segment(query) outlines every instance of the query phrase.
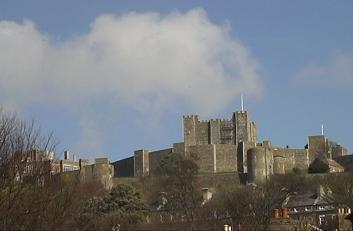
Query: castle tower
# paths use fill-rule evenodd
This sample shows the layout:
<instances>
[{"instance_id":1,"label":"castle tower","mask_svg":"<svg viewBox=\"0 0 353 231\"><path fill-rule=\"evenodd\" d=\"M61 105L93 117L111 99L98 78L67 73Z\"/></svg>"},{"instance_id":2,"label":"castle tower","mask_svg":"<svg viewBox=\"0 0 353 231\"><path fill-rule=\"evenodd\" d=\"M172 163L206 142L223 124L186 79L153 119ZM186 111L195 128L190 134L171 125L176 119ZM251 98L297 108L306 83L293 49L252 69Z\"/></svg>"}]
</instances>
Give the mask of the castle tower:
<instances>
[{"instance_id":1,"label":"castle tower","mask_svg":"<svg viewBox=\"0 0 353 231\"><path fill-rule=\"evenodd\" d=\"M243 95L241 95L241 111L234 112L232 120L233 120L234 136L234 144L238 144L241 142L248 142L253 143L255 144L257 140L257 132L256 125L254 122L248 121L250 120L248 112L244 110L244 106Z\"/></svg>"},{"instance_id":2,"label":"castle tower","mask_svg":"<svg viewBox=\"0 0 353 231\"><path fill-rule=\"evenodd\" d=\"M234 135L235 133L234 140L234 144L238 144L240 142L247 142L256 143L257 141L257 130L256 125L254 122L250 122L249 120L249 116L247 111L238 111L233 113L233 119Z\"/></svg>"},{"instance_id":3,"label":"castle tower","mask_svg":"<svg viewBox=\"0 0 353 231\"><path fill-rule=\"evenodd\" d=\"M198 120L198 116L194 115L189 115L191 116L183 116L184 137L185 148L186 147L193 145L196 145L196 124L199 119Z\"/></svg>"},{"instance_id":4,"label":"castle tower","mask_svg":"<svg viewBox=\"0 0 353 231\"><path fill-rule=\"evenodd\" d=\"M248 150L247 154L248 176L248 181L257 183L258 182L263 182L269 179L273 174L273 154L272 150L266 147L256 147Z\"/></svg>"},{"instance_id":5,"label":"castle tower","mask_svg":"<svg viewBox=\"0 0 353 231\"><path fill-rule=\"evenodd\" d=\"M235 139L234 143L237 144L240 142L244 141L248 141L248 112L246 111L238 111L234 113L233 114L233 120L235 132Z\"/></svg>"},{"instance_id":6,"label":"castle tower","mask_svg":"<svg viewBox=\"0 0 353 231\"><path fill-rule=\"evenodd\" d=\"M145 176L149 174L149 151L144 149L140 150L136 150L134 153L134 176L141 177L141 176Z\"/></svg>"},{"instance_id":7,"label":"castle tower","mask_svg":"<svg viewBox=\"0 0 353 231\"><path fill-rule=\"evenodd\" d=\"M308 139L309 161L312 162L315 158L320 157L326 157L331 159L331 158L329 154L329 142L327 137L323 135L318 135L314 136L309 136Z\"/></svg>"}]
</instances>

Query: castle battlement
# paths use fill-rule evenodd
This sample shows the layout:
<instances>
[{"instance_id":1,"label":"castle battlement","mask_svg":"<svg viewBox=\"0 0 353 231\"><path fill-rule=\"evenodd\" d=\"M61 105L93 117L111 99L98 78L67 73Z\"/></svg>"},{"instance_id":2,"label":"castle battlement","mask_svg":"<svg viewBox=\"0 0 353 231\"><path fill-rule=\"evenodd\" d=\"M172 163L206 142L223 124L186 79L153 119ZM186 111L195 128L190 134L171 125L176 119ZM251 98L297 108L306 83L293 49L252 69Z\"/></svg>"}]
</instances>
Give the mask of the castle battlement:
<instances>
[{"instance_id":1,"label":"castle battlement","mask_svg":"<svg viewBox=\"0 0 353 231\"><path fill-rule=\"evenodd\" d=\"M197 115L183 115L183 119L197 119L198 121L199 117L198 115Z\"/></svg>"},{"instance_id":2,"label":"castle battlement","mask_svg":"<svg viewBox=\"0 0 353 231\"><path fill-rule=\"evenodd\" d=\"M257 138L257 133L256 126L254 122L249 121L249 116L247 111L240 111L233 114L231 118L213 118L209 120L199 120L199 117L194 115L188 116L184 116L183 122L184 128L184 142L186 147L191 145L204 144L232 144L237 145L241 141L256 142Z\"/></svg>"},{"instance_id":3,"label":"castle battlement","mask_svg":"<svg viewBox=\"0 0 353 231\"><path fill-rule=\"evenodd\" d=\"M227 119L223 118L224 119L218 119L219 121L224 122L232 122L232 120L231 119Z\"/></svg>"},{"instance_id":4,"label":"castle battlement","mask_svg":"<svg viewBox=\"0 0 353 231\"><path fill-rule=\"evenodd\" d=\"M265 140L261 142L257 142L257 128L255 122L251 121L248 111L241 111L233 112L231 118L213 118L209 120L199 120L199 115L187 115L183 116L183 123L184 133L183 142L175 143L172 148L151 153L147 150L143 149L135 151L133 157L119 161L114 164L122 172L121 176L131 176L140 177L153 174L161 160L167 155L174 153L184 155L185 157L192 158L198 166L201 173L232 173L249 182L260 182L266 180L274 174L280 175L292 173L295 170L306 171L314 160L320 157L325 157L333 164L333 159L337 159L344 163L344 158L347 154L348 150L336 143L331 141L324 135L309 136L307 145L302 148L296 148L272 146L271 141ZM334 169L329 171L338 172L344 171L343 167L336 164ZM119 170L117 170L117 175L119 175Z\"/></svg>"}]
</instances>

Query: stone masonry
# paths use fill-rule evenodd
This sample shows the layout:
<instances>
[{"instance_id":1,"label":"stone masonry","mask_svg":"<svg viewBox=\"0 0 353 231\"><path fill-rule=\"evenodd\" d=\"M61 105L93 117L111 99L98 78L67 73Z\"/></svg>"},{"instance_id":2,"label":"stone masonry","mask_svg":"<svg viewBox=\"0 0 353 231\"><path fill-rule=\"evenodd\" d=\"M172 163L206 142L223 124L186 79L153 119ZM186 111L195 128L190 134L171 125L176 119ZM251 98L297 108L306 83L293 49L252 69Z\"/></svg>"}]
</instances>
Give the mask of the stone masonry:
<instances>
[{"instance_id":1,"label":"stone masonry","mask_svg":"<svg viewBox=\"0 0 353 231\"><path fill-rule=\"evenodd\" d=\"M255 122L250 121L249 112L242 110L233 113L230 119L219 119L201 120L198 115L191 115L183 116L183 142L174 143L172 148L151 152L145 149L137 150L132 158L127 158L113 163L114 166L122 169L121 174L117 168L114 176L129 177L141 177L156 173L158 169L160 161L167 155L171 155L176 152L194 160L198 166L200 174L233 174L241 179L246 179L247 182L260 182L267 179L274 174L286 174L291 173L295 169L306 171L313 160L318 157L325 157L329 159L341 157L347 155L347 150L343 147L331 141L324 135L309 136L307 146L301 149L297 149L277 147L273 147L270 141L257 142L257 127Z\"/></svg>"}]
</instances>

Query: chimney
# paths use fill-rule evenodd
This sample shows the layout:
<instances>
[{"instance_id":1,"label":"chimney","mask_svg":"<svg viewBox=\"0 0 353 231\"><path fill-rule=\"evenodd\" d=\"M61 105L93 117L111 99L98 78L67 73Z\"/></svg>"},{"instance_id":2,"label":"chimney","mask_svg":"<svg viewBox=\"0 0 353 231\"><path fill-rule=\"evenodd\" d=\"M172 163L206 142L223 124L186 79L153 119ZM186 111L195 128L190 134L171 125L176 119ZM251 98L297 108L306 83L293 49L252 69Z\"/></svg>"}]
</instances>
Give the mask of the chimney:
<instances>
[{"instance_id":1,"label":"chimney","mask_svg":"<svg viewBox=\"0 0 353 231\"><path fill-rule=\"evenodd\" d=\"M64 152L64 160L69 160L69 152L70 151L66 150Z\"/></svg>"},{"instance_id":2,"label":"chimney","mask_svg":"<svg viewBox=\"0 0 353 231\"><path fill-rule=\"evenodd\" d=\"M274 217L275 219L279 219L280 217L279 209L275 209L274 212Z\"/></svg>"},{"instance_id":3,"label":"chimney","mask_svg":"<svg viewBox=\"0 0 353 231\"><path fill-rule=\"evenodd\" d=\"M205 202L211 199L212 197L212 192L210 192L208 188L202 188L202 194L204 203Z\"/></svg>"},{"instance_id":4,"label":"chimney","mask_svg":"<svg viewBox=\"0 0 353 231\"><path fill-rule=\"evenodd\" d=\"M230 225L225 224L224 227L224 231L232 231L232 226Z\"/></svg>"},{"instance_id":5,"label":"chimney","mask_svg":"<svg viewBox=\"0 0 353 231\"><path fill-rule=\"evenodd\" d=\"M290 218L289 217L288 210L288 208L283 208L282 211L282 217L286 219Z\"/></svg>"}]
</instances>

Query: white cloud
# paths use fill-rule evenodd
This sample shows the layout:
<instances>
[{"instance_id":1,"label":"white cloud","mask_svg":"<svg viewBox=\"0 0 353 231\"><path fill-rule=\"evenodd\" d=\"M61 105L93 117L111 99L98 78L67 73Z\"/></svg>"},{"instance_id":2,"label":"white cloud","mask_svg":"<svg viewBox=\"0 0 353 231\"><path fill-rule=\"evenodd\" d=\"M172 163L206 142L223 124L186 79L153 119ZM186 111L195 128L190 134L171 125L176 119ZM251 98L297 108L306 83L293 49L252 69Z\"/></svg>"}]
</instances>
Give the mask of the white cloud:
<instances>
[{"instance_id":1,"label":"white cloud","mask_svg":"<svg viewBox=\"0 0 353 231\"><path fill-rule=\"evenodd\" d=\"M84 115L87 121L86 109L92 107L91 102L104 102L107 107L130 107L144 115L154 113L163 116L164 111L194 111L204 115L217 113L242 93L255 97L261 96L262 84L258 74L258 65L245 46L238 40L230 36L229 27L216 25L209 20L207 15L201 8L184 13L174 12L162 17L157 13L130 13L119 16L105 15L100 16L92 23L90 31L82 36L59 43L52 43L49 37L37 30L33 22L27 21L20 23L9 21L0 21L0 84L1 100L13 102L17 105L25 105L36 103L65 107L69 110ZM88 129L89 134L81 136L94 137L92 129ZM96 120L92 115L90 122Z\"/></svg>"},{"instance_id":2,"label":"white cloud","mask_svg":"<svg viewBox=\"0 0 353 231\"><path fill-rule=\"evenodd\" d=\"M316 86L320 87L324 86L331 87L353 87L353 55L345 53L339 52L334 53L326 63L322 64L310 65L306 67L295 76L295 79L297 82L309 84L311 86Z\"/></svg>"}]
</instances>

